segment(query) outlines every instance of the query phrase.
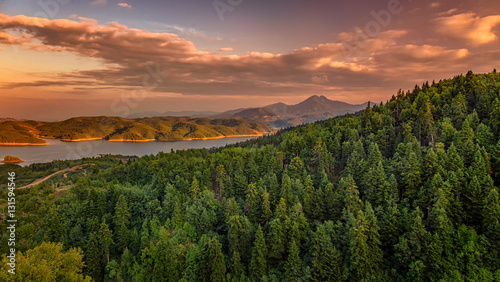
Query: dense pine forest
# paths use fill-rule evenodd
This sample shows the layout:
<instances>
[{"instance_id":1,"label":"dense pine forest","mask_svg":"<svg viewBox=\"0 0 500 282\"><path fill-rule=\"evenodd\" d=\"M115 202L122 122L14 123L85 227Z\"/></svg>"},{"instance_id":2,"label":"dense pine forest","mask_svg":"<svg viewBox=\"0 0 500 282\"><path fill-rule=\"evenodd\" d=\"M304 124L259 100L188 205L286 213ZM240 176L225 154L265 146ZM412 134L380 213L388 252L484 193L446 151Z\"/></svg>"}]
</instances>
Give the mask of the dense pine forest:
<instances>
[{"instance_id":1,"label":"dense pine forest","mask_svg":"<svg viewBox=\"0 0 500 282\"><path fill-rule=\"evenodd\" d=\"M494 71L488 74L468 74L437 82L425 83L409 91L399 91L384 104L370 105L362 112L282 130L274 134L223 148L162 153L125 162L112 159L87 159L80 162L95 163L84 176L49 181L36 187L16 191L20 226L17 230L17 275L8 275L5 258L1 266L0 281L40 281L45 276L49 281L311 281L500 281L500 201L498 187L500 182L500 75ZM51 170L49 165L35 165L16 169L19 177ZM7 223L2 220L0 250L4 258L8 251ZM6 183L6 173L2 171L2 184ZM2 188L2 199L6 198L6 188ZM61 183L68 189L58 190Z\"/></svg>"}]
</instances>

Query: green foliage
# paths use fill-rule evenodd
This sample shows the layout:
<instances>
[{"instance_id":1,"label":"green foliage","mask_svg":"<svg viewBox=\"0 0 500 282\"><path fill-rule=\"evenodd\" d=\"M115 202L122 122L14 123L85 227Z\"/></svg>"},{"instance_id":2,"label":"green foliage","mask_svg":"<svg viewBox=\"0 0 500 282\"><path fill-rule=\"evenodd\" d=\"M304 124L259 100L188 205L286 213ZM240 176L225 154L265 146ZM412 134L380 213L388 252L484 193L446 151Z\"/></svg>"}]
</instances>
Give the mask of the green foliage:
<instances>
[{"instance_id":1,"label":"green foliage","mask_svg":"<svg viewBox=\"0 0 500 282\"><path fill-rule=\"evenodd\" d=\"M84 266L83 257L79 249L71 248L64 252L62 243L43 242L38 246L24 253L16 252L16 263L15 274L8 273L10 266L8 266L9 259L4 256L0 270L0 280L3 281L93 281L90 277L82 275L82 270Z\"/></svg>"},{"instance_id":2,"label":"green foliage","mask_svg":"<svg viewBox=\"0 0 500 282\"><path fill-rule=\"evenodd\" d=\"M80 258L70 272L52 271L58 275L73 273L70 281L82 280L81 270L96 281L297 281L493 281L500 279L500 203L497 187L500 183L500 74L495 73L461 76L416 88L408 92L400 91L384 104L367 107L364 111L318 122L281 130L276 134L220 148L188 150L146 156L125 162L108 157L26 166L0 165L0 183L7 183L6 171L16 171L20 185L78 164L92 162L95 166L69 180L61 176L33 188L16 190L16 203L24 213L18 229L18 248L24 255L44 245L44 241L63 242L69 254L79 247L85 251L84 267ZM247 126L245 121L197 119L172 121L167 118L131 120L96 118L78 118L58 123L61 129L74 125L93 126L101 122L111 130L118 124L130 126L131 137L170 130L181 135L198 134L201 126L217 128ZM1 255L8 253L7 234L0 236ZM27 276L47 271L44 265L38 272L28 267ZM30 128L46 127L44 123L28 122ZM7 198L6 189L0 189L0 199ZM27 265L44 264L43 258ZM0 228L6 230L6 222L0 222ZM83 136L83 131L67 138Z\"/></svg>"},{"instance_id":3,"label":"green foliage","mask_svg":"<svg viewBox=\"0 0 500 282\"><path fill-rule=\"evenodd\" d=\"M251 275L254 279L258 280L262 279L263 276L267 275L268 248L267 248L262 229L259 224L256 234L252 252L252 256L250 264L250 271Z\"/></svg>"},{"instance_id":4,"label":"green foliage","mask_svg":"<svg viewBox=\"0 0 500 282\"><path fill-rule=\"evenodd\" d=\"M303 265L300 257L299 248L295 240L292 240L289 245L288 254L288 255L285 268L287 280L292 281L296 281L302 277L302 275L303 269L302 271Z\"/></svg>"}]
</instances>

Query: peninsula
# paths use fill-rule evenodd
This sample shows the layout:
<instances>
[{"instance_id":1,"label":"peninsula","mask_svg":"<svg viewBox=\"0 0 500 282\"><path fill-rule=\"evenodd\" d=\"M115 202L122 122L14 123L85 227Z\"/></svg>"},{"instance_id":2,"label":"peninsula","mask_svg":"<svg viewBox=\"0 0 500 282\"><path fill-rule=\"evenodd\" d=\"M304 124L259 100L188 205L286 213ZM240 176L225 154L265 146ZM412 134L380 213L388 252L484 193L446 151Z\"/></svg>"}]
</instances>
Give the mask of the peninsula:
<instances>
[{"instance_id":1,"label":"peninsula","mask_svg":"<svg viewBox=\"0 0 500 282\"><path fill-rule=\"evenodd\" d=\"M29 121L17 121L9 120L0 123L0 146L20 146L43 145L50 144L41 138L54 139L69 142L74 142L94 140L103 140L119 142L137 142L215 139L227 137L246 136L259 136L271 132L271 129L262 123L235 118L221 118L217 119L180 117L154 117L131 119L116 117L101 116L97 117L77 117L62 121L53 122Z\"/></svg>"}]
</instances>

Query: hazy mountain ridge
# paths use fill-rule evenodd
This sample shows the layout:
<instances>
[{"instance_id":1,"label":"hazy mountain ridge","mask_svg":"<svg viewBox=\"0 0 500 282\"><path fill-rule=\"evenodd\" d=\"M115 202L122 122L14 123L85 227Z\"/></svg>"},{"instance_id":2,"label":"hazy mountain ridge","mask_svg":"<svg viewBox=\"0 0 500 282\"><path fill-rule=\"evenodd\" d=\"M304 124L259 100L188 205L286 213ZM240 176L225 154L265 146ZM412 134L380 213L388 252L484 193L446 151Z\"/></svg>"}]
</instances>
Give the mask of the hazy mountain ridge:
<instances>
[{"instance_id":1,"label":"hazy mountain ridge","mask_svg":"<svg viewBox=\"0 0 500 282\"><path fill-rule=\"evenodd\" d=\"M324 96L314 95L299 103L294 105L289 105L282 103L277 103L262 107L240 109L240 111L233 110L225 112L215 116L219 118L224 117L233 117L259 121L264 123L273 128L280 128L298 125L304 123L309 123L349 113L353 113L366 108L367 103L356 105L338 101L330 100Z\"/></svg>"},{"instance_id":2,"label":"hazy mountain ridge","mask_svg":"<svg viewBox=\"0 0 500 282\"><path fill-rule=\"evenodd\" d=\"M203 117L207 117L215 115L219 113L220 112L212 111L167 111L162 113L157 111L149 111L145 112L142 112L130 114L127 118L134 118L155 117L163 117L167 116L178 117L190 117L194 118Z\"/></svg>"}]
</instances>

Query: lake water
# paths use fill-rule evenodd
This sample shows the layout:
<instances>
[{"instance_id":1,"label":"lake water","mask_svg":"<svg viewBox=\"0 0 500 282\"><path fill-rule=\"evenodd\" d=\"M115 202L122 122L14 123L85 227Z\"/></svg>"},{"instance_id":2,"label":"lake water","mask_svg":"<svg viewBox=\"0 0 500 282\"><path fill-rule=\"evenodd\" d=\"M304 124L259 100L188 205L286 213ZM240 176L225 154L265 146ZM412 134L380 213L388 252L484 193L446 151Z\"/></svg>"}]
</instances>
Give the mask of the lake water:
<instances>
[{"instance_id":1,"label":"lake water","mask_svg":"<svg viewBox=\"0 0 500 282\"><path fill-rule=\"evenodd\" d=\"M95 157L101 154L117 154L142 156L152 154L156 154L161 151L170 153L171 149L176 150L196 148L209 148L222 146L248 140L257 137L228 137L219 139L207 140L178 141L164 142L110 142L102 140L77 142L65 142L54 139L43 139L51 144L44 146L0 146L0 160L6 155L11 155L22 158L25 162L19 164L23 166L35 163L50 162L54 160L59 160L78 159L86 157Z\"/></svg>"}]
</instances>

